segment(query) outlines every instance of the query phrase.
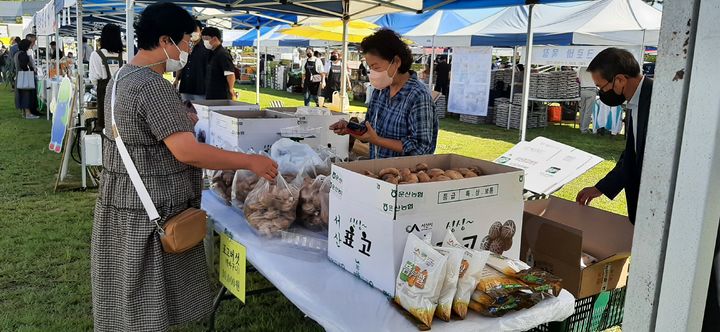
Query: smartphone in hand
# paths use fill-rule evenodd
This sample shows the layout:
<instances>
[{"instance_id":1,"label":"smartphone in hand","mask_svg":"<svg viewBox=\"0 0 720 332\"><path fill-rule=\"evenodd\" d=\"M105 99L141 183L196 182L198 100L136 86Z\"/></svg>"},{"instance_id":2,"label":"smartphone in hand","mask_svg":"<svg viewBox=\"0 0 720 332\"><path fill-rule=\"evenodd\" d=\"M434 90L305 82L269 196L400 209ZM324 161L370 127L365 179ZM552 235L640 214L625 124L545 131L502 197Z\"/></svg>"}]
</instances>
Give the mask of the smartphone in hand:
<instances>
[{"instance_id":1,"label":"smartphone in hand","mask_svg":"<svg viewBox=\"0 0 720 332\"><path fill-rule=\"evenodd\" d=\"M347 127L351 134L357 136L361 136L367 132L367 128L364 123L362 123L348 122Z\"/></svg>"}]
</instances>

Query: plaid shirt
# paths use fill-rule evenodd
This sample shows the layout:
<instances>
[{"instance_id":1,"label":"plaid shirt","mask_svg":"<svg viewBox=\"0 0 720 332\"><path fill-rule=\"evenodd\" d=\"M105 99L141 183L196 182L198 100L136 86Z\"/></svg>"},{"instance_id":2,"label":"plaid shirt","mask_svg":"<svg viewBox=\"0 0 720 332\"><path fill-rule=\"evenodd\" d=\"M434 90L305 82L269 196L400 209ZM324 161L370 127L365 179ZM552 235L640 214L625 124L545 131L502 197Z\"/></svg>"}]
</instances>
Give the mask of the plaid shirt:
<instances>
[{"instance_id":1,"label":"plaid shirt","mask_svg":"<svg viewBox=\"0 0 720 332\"><path fill-rule=\"evenodd\" d=\"M430 93L425 84L418 80L415 74L411 72L411 77L394 97L390 98L390 87L374 91L368 107L366 117L380 137L402 141L404 152L400 153L378 146L370 145L370 159L376 159L417 155L426 155L434 153L436 146L439 127L439 122Z\"/></svg>"}]
</instances>

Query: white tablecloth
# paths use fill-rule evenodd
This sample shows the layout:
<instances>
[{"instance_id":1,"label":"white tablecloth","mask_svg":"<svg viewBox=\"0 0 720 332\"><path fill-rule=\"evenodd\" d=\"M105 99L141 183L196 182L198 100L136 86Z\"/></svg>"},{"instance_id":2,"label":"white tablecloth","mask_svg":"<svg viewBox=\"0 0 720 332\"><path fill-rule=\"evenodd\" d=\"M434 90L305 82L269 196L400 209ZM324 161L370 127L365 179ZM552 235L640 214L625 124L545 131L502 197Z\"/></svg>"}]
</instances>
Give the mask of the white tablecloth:
<instances>
[{"instance_id":1,"label":"white tablecloth","mask_svg":"<svg viewBox=\"0 0 720 332\"><path fill-rule=\"evenodd\" d=\"M206 190L203 195L202 206L213 220L216 231L229 234L247 248L247 260L251 263L281 292L304 313L329 331L389 331L417 331L417 328L392 305L387 297L361 280L329 261L324 253L314 253L280 245L257 237L246 223L243 217L232 208L221 203ZM563 290L559 297L545 300L533 308L506 315L501 318L485 318L471 311L466 320L446 322L435 319L431 331L524 331L546 322L564 320L573 313L575 300L571 294ZM252 305L252 297L247 304Z\"/></svg>"}]
</instances>

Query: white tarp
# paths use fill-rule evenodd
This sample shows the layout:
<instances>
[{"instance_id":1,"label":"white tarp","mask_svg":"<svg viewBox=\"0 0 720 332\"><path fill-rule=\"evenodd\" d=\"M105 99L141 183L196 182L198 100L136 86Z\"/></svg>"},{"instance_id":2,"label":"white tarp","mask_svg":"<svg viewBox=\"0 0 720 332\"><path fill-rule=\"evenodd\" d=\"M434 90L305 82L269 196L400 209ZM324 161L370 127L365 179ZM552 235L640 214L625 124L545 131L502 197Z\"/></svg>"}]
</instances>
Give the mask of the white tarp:
<instances>
[{"instance_id":1,"label":"white tarp","mask_svg":"<svg viewBox=\"0 0 720 332\"><path fill-rule=\"evenodd\" d=\"M543 35L552 35L573 34L568 38L572 44L583 45L636 45L657 46L662 12L639 0L599 0L571 6L547 5L535 5L533 12L533 26L536 41ZM528 6L517 6L504 9L489 17L464 28L436 37L436 45L453 46L487 45L492 46L513 46L505 44L477 44L477 38L485 37L489 43L503 36L521 36L527 34ZM524 40L515 45L525 45Z\"/></svg>"}]
</instances>

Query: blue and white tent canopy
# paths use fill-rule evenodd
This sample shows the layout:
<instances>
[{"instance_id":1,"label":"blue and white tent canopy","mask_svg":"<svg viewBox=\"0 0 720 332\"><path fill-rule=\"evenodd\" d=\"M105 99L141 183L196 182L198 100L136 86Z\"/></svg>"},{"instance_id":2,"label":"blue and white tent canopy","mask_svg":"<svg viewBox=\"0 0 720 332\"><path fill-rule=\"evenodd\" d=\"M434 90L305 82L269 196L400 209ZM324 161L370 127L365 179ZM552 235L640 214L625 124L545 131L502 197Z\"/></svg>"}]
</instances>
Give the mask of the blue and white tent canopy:
<instances>
[{"instance_id":1,"label":"blue and white tent canopy","mask_svg":"<svg viewBox=\"0 0 720 332\"><path fill-rule=\"evenodd\" d=\"M370 21L382 27L390 28L416 44L420 46L433 46L433 37L451 32L467 26L472 23L454 11L449 11L439 10L420 14L408 13L399 13L387 14Z\"/></svg>"},{"instance_id":2,"label":"blue and white tent canopy","mask_svg":"<svg viewBox=\"0 0 720 332\"><path fill-rule=\"evenodd\" d=\"M661 16L661 12L639 0L599 0L590 2L579 2L573 5L536 5L533 11L534 44L563 45L657 45ZM436 45L445 46L516 46L525 45L527 41L528 6L519 6L506 8L487 18L464 28L445 34L436 40Z\"/></svg>"},{"instance_id":3,"label":"blue and white tent canopy","mask_svg":"<svg viewBox=\"0 0 720 332\"><path fill-rule=\"evenodd\" d=\"M279 33L278 31L282 29L290 28L289 24L284 26L266 27L260 27L260 47L325 47L334 44L331 42L316 40L292 36ZM257 46L257 31L254 29L246 31L246 33L233 41L231 46Z\"/></svg>"}]
</instances>

